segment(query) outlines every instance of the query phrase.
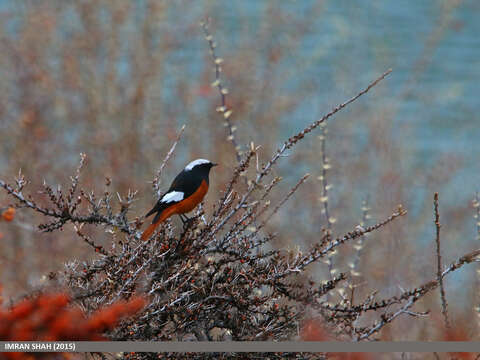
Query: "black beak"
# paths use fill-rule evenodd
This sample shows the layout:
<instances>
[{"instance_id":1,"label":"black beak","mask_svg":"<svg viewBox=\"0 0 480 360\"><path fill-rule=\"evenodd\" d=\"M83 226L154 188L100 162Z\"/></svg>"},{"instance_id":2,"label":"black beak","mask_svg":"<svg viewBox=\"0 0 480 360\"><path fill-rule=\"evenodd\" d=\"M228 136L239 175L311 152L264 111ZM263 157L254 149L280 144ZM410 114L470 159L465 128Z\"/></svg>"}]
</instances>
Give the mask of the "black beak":
<instances>
[{"instance_id":1,"label":"black beak","mask_svg":"<svg viewBox=\"0 0 480 360\"><path fill-rule=\"evenodd\" d=\"M220 164L216 163L211 163L211 166L214 167Z\"/></svg>"}]
</instances>

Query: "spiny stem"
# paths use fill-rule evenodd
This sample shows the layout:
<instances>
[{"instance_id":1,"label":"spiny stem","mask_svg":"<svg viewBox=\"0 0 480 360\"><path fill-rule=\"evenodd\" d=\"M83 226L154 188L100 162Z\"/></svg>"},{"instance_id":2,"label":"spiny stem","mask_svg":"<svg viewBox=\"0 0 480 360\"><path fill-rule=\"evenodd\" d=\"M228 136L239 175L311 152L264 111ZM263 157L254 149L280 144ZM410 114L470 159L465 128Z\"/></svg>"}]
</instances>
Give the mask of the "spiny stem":
<instances>
[{"instance_id":1,"label":"spiny stem","mask_svg":"<svg viewBox=\"0 0 480 360\"><path fill-rule=\"evenodd\" d=\"M434 221L436 229L436 235L435 239L436 245L437 267L437 278L440 290L442 305L442 313L444 317L446 327L450 329L450 324L448 316L446 299L442 275L441 255L440 242L440 231L441 225L439 219L440 219L439 212L439 202L438 193L434 193Z\"/></svg>"}]
</instances>

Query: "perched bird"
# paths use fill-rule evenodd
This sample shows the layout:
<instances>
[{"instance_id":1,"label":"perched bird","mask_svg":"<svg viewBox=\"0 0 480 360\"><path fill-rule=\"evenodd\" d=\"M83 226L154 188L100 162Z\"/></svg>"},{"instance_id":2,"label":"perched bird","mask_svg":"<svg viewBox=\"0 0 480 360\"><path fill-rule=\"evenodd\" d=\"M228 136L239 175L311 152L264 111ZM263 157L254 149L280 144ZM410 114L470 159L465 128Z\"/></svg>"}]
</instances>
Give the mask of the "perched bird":
<instances>
[{"instance_id":1,"label":"perched bird","mask_svg":"<svg viewBox=\"0 0 480 360\"><path fill-rule=\"evenodd\" d=\"M171 216L175 214L179 214L183 222L185 222L184 218L189 219L184 214L191 211L202 201L208 190L209 184L209 173L212 167L218 165L205 159L198 159L191 162L176 176L169 189L160 199L152 209L144 217L148 217L156 213L151 225L141 234L141 239L146 240L151 236L158 225Z\"/></svg>"}]
</instances>

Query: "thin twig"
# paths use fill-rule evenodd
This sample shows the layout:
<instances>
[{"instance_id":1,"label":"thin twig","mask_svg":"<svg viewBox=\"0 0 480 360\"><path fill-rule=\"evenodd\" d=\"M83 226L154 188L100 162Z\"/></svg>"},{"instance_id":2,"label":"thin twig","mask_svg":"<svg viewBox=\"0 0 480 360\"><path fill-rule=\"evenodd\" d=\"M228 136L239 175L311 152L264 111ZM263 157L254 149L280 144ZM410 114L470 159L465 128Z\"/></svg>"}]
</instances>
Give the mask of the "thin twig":
<instances>
[{"instance_id":1,"label":"thin twig","mask_svg":"<svg viewBox=\"0 0 480 360\"><path fill-rule=\"evenodd\" d=\"M473 207L475 211L474 218L475 219L476 231L477 235L476 240L479 240L480 242L480 197L479 192L476 192L475 195L474 199L472 202Z\"/></svg>"},{"instance_id":2,"label":"thin twig","mask_svg":"<svg viewBox=\"0 0 480 360\"><path fill-rule=\"evenodd\" d=\"M357 337L357 341L366 339L394 320L395 318L404 313L416 302L426 294L439 286L440 282L438 279L430 281L419 287L405 293L405 297L403 295L399 298L410 298L408 302L402 306L399 310L392 314L383 314L381 320L371 328L360 336ZM440 277L441 279L450 273L462 267L467 264L480 261L479 259L480 253L480 249L478 249L466 254L450 264L448 268L441 273Z\"/></svg>"},{"instance_id":3,"label":"thin twig","mask_svg":"<svg viewBox=\"0 0 480 360\"><path fill-rule=\"evenodd\" d=\"M480 242L480 200L479 191L475 192L474 198L472 202L472 206L473 206L475 212L473 216L475 220L476 236L476 240ZM478 304L479 299L477 294L476 304L477 303L474 307L474 309L477 314L477 316L480 312L480 307ZM477 289L480 284L480 277L477 271ZM477 325L480 326L480 323L477 322Z\"/></svg>"},{"instance_id":4,"label":"thin twig","mask_svg":"<svg viewBox=\"0 0 480 360\"><path fill-rule=\"evenodd\" d=\"M327 227L327 232L331 235L334 221L330 216L329 211L329 202L328 191L330 187L327 181L327 172L331 167L329 160L326 154L326 139L328 131L326 127L327 123L326 121L320 125L320 127L322 134L319 136L321 148L321 160L322 172L320 177L322 188L322 195L320 200L323 204L323 211L325 215ZM331 252L324 262L327 262L330 279L332 279L334 275L333 258L336 252Z\"/></svg>"},{"instance_id":5,"label":"thin twig","mask_svg":"<svg viewBox=\"0 0 480 360\"><path fill-rule=\"evenodd\" d=\"M441 254L440 243L440 231L441 225L439 221L440 216L439 215L439 206L438 193L434 193L434 211L435 215L434 221L436 229L436 235L435 239L436 245L437 267L437 278L439 285L441 297L442 305L442 313L444 317L446 327L450 329L450 324L448 316L447 305L445 293L442 276Z\"/></svg>"},{"instance_id":6,"label":"thin twig","mask_svg":"<svg viewBox=\"0 0 480 360\"><path fill-rule=\"evenodd\" d=\"M311 174L307 173L297 182L295 186L291 188L289 192L287 194L281 201L268 216L262 223L262 224L259 226L263 228L268 222L278 211L285 203L307 179L310 175Z\"/></svg>"},{"instance_id":7,"label":"thin twig","mask_svg":"<svg viewBox=\"0 0 480 360\"><path fill-rule=\"evenodd\" d=\"M216 44L212 36L209 31L208 26L209 19L200 23L204 32L206 40L208 41L210 53L215 66L215 80L212 84L212 86L217 88L220 95L221 105L215 109L223 116L228 133L227 139L231 142L234 148L237 161L239 164L241 161L241 155L240 148L237 142L234 134L236 130L236 127L232 125L231 119L232 109L227 107L226 96L228 93L228 89L223 84L220 74L222 70L221 64L223 63L223 59L217 56L215 49L216 48Z\"/></svg>"},{"instance_id":8,"label":"thin twig","mask_svg":"<svg viewBox=\"0 0 480 360\"><path fill-rule=\"evenodd\" d=\"M170 149L165 157L152 182L152 186L155 193L158 198L160 197L159 189L160 183L160 178L164 168L174 151L185 129L185 125L183 125Z\"/></svg>"},{"instance_id":9,"label":"thin twig","mask_svg":"<svg viewBox=\"0 0 480 360\"><path fill-rule=\"evenodd\" d=\"M274 278L276 279L284 277L292 273L301 271L310 264L327 255L333 251L339 246L346 242L356 239L382 227L399 217L404 216L407 212L400 204L395 212L389 217L383 221L364 229L358 229L334 240L329 242L327 246L323 247L315 247L307 254L301 258L299 260L295 266L283 272L275 274ZM325 237L329 237L328 233Z\"/></svg>"},{"instance_id":10,"label":"thin twig","mask_svg":"<svg viewBox=\"0 0 480 360\"><path fill-rule=\"evenodd\" d=\"M357 277L361 276L361 272L359 271L359 267L363 252L365 237L363 236L358 239L358 240L353 246L356 251L354 260L351 267L351 275ZM369 195L362 202L362 219L360 223L361 228L368 226L368 219L370 218L369 211L370 210L369 205Z\"/></svg>"},{"instance_id":11,"label":"thin twig","mask_svg":"<svg viewBox=\"0 0 480 360\"><path fill-rule=\"evenodd\" d=\"M326 122L320 126L322 133L319 137L320 141L321 151L321 160L322 170L320 178L322 186L322 196L320 200L323 203L325 216L328 230L331 231L334 222L329 213L328 198L328 190L332 187L328 185L327 178L327 172L331 167L329 160L326 154L326 138L328 131L326 127Z\"/></svg>"}]
</instances>

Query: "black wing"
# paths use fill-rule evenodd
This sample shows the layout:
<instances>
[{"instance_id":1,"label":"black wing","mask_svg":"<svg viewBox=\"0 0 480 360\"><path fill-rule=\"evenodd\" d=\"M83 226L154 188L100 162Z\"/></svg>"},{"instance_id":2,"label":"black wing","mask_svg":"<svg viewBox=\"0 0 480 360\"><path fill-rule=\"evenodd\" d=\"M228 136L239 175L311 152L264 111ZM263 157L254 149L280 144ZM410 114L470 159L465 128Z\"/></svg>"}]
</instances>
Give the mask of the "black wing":
<instances>
[{"instance_id":1,"label":"black wing","mask_svg":"<svg viewBox=\"0 0 480 360\"><path fill-rule=\"evenodd\" d=\"M160 212L164 210L165 209L167 204L166 203L162 203L159 199L155 205L145 216L146 218L157 212Z\"/></svg>"},{"instance_id":2,"label":"black wing","mask_svg":"<svg viewBox=\"0 0 480 360\"><path fill-rule=\"evenodd\" d=\"M184 199L192 195L198 188L201 184L202 178L198 176L195 176L188 171L182 170L176 177L173 181L167 193L173 191L184 192Z\"/></svg>"},{"instance_id":3,"label":"black wing","mask_svg":"<svg viewBox=\"0 0 480 360\"><path fill-rule=\"evenodd\" d=\"M176 177L173 181L168 191L163 194L162 197L170 192L174 191L183 192L184 194L184 199L190 196L197 190L201 183L201 178L191 176L183 169ZM154 218L153 223L156 220L163 210L172 205L179 202L171 201L167 203L163 203L160 198L155 205L144 217L148 217L157 212L157 216Z\"/></svg>"}]
</instances>

